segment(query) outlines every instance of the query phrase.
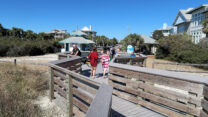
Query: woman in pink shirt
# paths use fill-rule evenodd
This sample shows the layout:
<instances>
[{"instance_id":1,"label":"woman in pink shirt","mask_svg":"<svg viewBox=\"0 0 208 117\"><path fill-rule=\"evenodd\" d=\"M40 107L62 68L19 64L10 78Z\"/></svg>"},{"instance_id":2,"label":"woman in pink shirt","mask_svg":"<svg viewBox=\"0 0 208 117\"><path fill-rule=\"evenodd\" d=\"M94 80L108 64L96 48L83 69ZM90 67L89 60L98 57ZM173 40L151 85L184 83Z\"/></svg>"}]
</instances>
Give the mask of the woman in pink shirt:
<instances>
[{"instance_id":1,"label":"woman in pink shirt","mask_svg":"<svg viewBox=\"0 0 208 117\"><path fill-rule=\"evenodd\" d=\"M103 69L103 78L105 78L106 71L108 70L109 66L109 55L107 54L107 50L103 49L103 54L101 56L101 61Z\"/></svg>"}]
</instances>

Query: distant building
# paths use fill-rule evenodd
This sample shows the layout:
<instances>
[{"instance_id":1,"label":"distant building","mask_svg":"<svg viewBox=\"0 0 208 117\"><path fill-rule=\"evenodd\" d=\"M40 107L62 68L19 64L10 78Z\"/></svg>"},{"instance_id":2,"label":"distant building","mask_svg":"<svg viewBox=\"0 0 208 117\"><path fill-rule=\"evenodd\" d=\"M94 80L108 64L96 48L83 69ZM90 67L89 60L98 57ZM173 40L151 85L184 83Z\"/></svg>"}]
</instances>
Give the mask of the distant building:
<instances>
[{"instance_id":1,"label":"distant building","mask_svg":"<svg viewBox=\"0 0 208 117\"><path fill-rule=\"evenodd\" d=\"M182 34L185 33L190 34L190 28L191 16L192 18L191 14L187 14L187 12L188 12L194 8L189 8L185 10L179 10L179 11L173 23L173 26L177 27L177 32L178 34Z\"/></svg>"},{"instance_id":2,"label":"distant building","mask_svg":"<svg viewBox=\"0 0 208 117\"><path fill-rule=\"evenodd\" d=\"M49 32L48 33L48 34L52 34L53 35L55 39L60 38L64 38L67 34L67 30L55 29Z\"/></svg>"},{"instance_id":3,"label":"distant building","mask_svg":"<svg viewBox=\"0 0 208 117\"><path fill-rule=\"evenodd\" d=\"M150 50L145 49L147 48L142 48L142 52L145 54L156 54L157 46L158 44L155 39L154 39L143 34L139 35L144 39L144 44L147 45Z\"/></svg>"},{"instance_id":4,"label":"distant building","mask_svg":"<svg viewBox=\"0 0 208 117\"><path fill-rule=\"evenodd\" d=\"M90 24L89 28L86 26L85 26L80 30L83 32L87 34L88 35L92 35L92 37L96 37L96 33L98 32L92 30L92 26Z\"/></svg>"},{"instance_id":5,"label":"distant building","mask_svg":"<svg viewBox=\"0 0 208 117\"><path fill-rule=\"evenodd\" d=\"M157 30L161 30L164 36L168 36L172 34L175 34L176 32L176 27L166 25L168 24L166 23L164 23L162 28L156 29Z\"/></svg>"},{"instance_id":6,"label":"distant building","mask_svg":"<svg viewBox=\"0 0 208 117\"><path fill-rule=\"evenodd\" d=\"M81 37L79 36L84 37L86 38L88 35L86 33L79 30L77 31L72 31L70 35L76 37Z\"/></svg>"},{"instance_id":7,"label":"distant building","mask_svg":"<svg viewBox=\"0 0 208 117\"><path fill-rule=\"evenodd\" d=\"M86 38L87 34L83 33L85 32L79 31L74 31L72 32L70 37L65 39L61 41L59 41L59 43L64 44L64 49L63 47L62 52L71 52L73 49L73 44L76 44L78 48L82 51L91 51L94 43L93 41Z\"/></svg>"},{"instance_id":8,"label":"distant building","mask_svg":"<svg viewBox=\"0 0 208 117\"><path fill-rule=\"evenodd\" d=\"M187 14L191 14L192 15L191 20L190 31L190 35L192 35L192 40L195 44L199 43L200 39L204 38L205 36L206 38L206 34L204 34L202 30L203 28L203 24L202 26L203 19L204 21L206 17L206 13L208 9L208 4L204 4L187 12Z\"/></svg>"}]
</instances>

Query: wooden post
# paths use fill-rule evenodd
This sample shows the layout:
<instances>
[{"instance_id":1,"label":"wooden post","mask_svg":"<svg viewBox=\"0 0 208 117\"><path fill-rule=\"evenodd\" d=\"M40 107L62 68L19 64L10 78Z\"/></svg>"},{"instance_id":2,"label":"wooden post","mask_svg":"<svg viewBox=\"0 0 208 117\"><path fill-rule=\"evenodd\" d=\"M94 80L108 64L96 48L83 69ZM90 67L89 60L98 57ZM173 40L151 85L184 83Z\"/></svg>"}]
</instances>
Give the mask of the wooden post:
<instances>
[{"instance_id":1,"label":"wooden post","mask_svg":"<svg viewBox=\"0 0 208 117\"><path fill-rule=\"evenodd\" d=\"M51 102L54 97L54 80L53 75L54 77L53 72L53 70L50 66L49 69L49 98Z\"/></svg>"},{"instance_id":2,"label":"wooden post","mask_svg":"<svg viewBox=\"0 0 208 117\"><path fill-rule=\"evenodd\" d=\"M72 92L72 77L67 74L66 77L66 86L67 100L67 117L72 117L73 115L72 109L73 105L72 100L73 97Z\"/></svg>"},{"instance_id":3,"label":"wooden post","mask_svg":"<svg viewBox=\"0 0 208 117\"><path fill-rule=\"evenodd\" d=\"M155 67L155 62L153 60L152 65L153 70Z\"/></svg>"},{"instance_id":4,"label":"wooden post","mask_svg":"<svg viewBox=\"0 0 208 117\"><path fill-rule=\"evenodd\" d=\"M14 64L16 67L16 59L14 59Z\"/></svg>"},{"instance_id":5,"label":"wooden post","mask_svg":"<svg viewBox=\"0 0 208 117\"><path fill-rule=\"evenodd\" d=\"M147 58L146 57L143 61L143 67L146 67Z\"/></svg>"}]
</instances>

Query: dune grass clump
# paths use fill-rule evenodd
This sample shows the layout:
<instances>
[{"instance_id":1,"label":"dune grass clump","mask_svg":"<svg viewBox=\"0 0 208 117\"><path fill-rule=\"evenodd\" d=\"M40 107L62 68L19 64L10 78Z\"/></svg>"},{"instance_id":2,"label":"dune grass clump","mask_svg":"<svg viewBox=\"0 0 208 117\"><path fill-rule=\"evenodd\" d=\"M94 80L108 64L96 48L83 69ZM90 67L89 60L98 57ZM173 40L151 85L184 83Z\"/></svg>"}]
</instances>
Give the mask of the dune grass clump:
<instances>
[{"instance_id":1,"label":"dune grass clump","mask_svg":"<svg viewBox=\"0 0 208 117\"><path fill-rule=\"evenodd\" d=\"M15 66L11 64L6 64L0 63L0 117L39 117L41 112L38 106L34 104L33 103L33 99L34 100L47 89L47 76L39 71L33 70L31 70L25 67Z\"/></svg>"}]
</instances>

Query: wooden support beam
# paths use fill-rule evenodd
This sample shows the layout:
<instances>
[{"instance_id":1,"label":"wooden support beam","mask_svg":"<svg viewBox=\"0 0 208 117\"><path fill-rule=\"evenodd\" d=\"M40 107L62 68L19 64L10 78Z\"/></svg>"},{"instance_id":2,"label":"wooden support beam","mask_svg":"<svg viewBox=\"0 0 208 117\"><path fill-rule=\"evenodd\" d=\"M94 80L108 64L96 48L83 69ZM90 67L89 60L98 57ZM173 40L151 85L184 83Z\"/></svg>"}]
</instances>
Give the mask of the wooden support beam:
<instances>
[{"instance_id":1,"label":"wooden support beam","mask_svg":"<svg viewBox=\"0 0 208 117\"><path fill-rule=\"evenodd\" d=\"M72 117L73 115L72 108L73 110L72 106L73 108L72 98L73 94L72 96L72 77L71 76L67 74L66 77L66 85L67 99L67 117Z\"/></svg>"},{"instance_id":2,"label":"wooden support beam","mask_svg":"<svg viewBox=\"0 0 208 117\"><path fill-rule=\"evenodd\" d=\"M49 69L49 98L51 102L54 97L54 80L53 75L54 77L53 70L50 66Z\"/></svg>"}]
</instances>

